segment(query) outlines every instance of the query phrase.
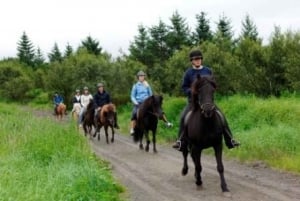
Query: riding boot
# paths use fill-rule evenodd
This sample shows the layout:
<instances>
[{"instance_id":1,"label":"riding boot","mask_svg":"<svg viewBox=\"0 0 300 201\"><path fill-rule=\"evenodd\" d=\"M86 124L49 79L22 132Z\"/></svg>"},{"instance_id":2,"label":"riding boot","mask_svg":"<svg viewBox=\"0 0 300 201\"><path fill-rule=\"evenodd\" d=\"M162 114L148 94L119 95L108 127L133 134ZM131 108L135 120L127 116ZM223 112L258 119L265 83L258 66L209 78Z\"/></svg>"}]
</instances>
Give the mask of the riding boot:
<instances>
[{"instance_id":1,"label":"riding boot","mask_svg":"<svg viewBox=\"0 0 300 201\"><path fill-rule=\"evenodd\" d=\"M217 113L220 118L222 125L222 131L225 143L229 150L230 149L231 149L240 145L240 143L233 139L233 136L228 124L228 123L224 115L218 107L216 111Z\"/></svg>"},{"instance_id":2,"label":"riding boot","mask_svg":"<svg viewBox=\"0 0 300 201\"><path fill-rule=\"evenodd\" d=\"M131 126L130 131L130 135L133 136L134 134L134 129L136 124L136 120L132 120L130 124L130 128Z\"/></svg>"},{"instance_id":3,"label":"riding boot","mask_svg":"<svg viewBox=\"0 0 300 201\"><path fill-rule=\"evenodd\" d=\"M185 140L183 139L185 139L184 132L184 121L185 117L190 109L190 104L188 104L183 110L181 115L179 128L178 137L177 141L172 145L172 148L179 150L177 151L182 151L184 146L188 145L187 144Z\"/></svg>"},{"instance_id":4,"label":"riding boot","mask_svg":"<svg viewBox=\"0 0 300 201\"><path fill-rule=\"evenodd\" d=\"M117 113L116 112L114 113L115 123L114 128L119 129L120 128L118 124L117 117Z\"/></svg>"}]
</instances>

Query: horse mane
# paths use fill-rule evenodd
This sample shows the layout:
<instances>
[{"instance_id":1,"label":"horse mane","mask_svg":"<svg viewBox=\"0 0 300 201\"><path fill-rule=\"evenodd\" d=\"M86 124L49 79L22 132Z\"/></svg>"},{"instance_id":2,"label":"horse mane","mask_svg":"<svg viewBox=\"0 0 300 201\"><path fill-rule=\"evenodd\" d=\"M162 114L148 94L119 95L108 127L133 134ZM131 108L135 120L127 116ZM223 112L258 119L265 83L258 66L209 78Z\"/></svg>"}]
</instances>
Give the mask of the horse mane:
<instances>
[{"instance_id":1,"label":"horse mane","mask_svg":"<svg viewBox=\"0 0 300 201\"><path fill-rule=\"evenodd\" d=\"M100 113L100 118L101 122L104 122L105 120L104 118L107 113L111 112L115 113L116 109L116 106L114 104L110 103L111 104L106 104L101 108Z\"/></svg>"},{"instance_id":2,"label":"horse mane","mask_svg":"<svg viewBox=\"0 0 300 201\"><path fill-rule=\"evenodd\" d=\"M93 109L94 109L94 101L95 100L91 99L87 106L87 111L89 111Z\"/></svg>"},{"instance_id":3,"label":"horse mane","mask_svg":"<svg viewBox=\"0 0 300 201\"><path fill-rule=\"evenodd\" d=\"M158 95L152 95L150 96L144 100L144 101L141 106L140 104L138 115L138 119L140 118L142 119L145 114L146 114L149 109L149 105L150 106L154 103L156 102L154 101L162 102L163 99L162 96Z\"/></svg>"},{"instance_id":4,"label":"horse mane","mask_svg":"<svg viewBox=\"0 0 300 201\"><path fill-rule=\"evenodd\" d=\"M210 83L216 89L217 87L215 77L212 75L201 76L200 74L197 74L197 78L196 79L192 84L191 90L192 94L192 101L194 109L198 107L198 98L199 88L203 86L206 83Z\"/></svg>"}]
</instances>

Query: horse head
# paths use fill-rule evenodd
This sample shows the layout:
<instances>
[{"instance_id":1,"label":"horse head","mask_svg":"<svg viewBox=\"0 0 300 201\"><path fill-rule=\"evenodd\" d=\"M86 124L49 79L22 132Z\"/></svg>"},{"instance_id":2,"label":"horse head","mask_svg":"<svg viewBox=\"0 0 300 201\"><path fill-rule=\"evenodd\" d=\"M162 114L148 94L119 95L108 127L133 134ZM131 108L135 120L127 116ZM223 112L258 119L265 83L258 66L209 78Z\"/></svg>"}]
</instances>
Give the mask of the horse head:
<instances>
[{"instance_id":1,"label":"horse head","mask_svg":"<svg viewBox=\"0 0 300 201\"><path fill-rule=\"evenodd\" d=\"M151 112L149 113L151 113L157 117L157 118L162 119L163 115L162 107L163 97L159 95L153 95L148 98L148 99L151 110Z\"/></svg>"},{"instance_id":2,"label":"horse head","mask_svg":"<svg viewBox=\"0 0 300 201\"><path fill-rule=\"evenodd\" d=\"M115 122L115 113L116 109L114 104L107 104L105 105L101 108L100 115L101 124L102 122L103 124L107 123L112 126L114 126Z\"/></svg>"},{"instance_id":3,"label":"horse head","mask_svg":"<svg viewBox=\"0 0 300 201\"><path fill-rule=\"evenodd\" d=\"M213 76L205 76L201 77L198 73L197 77L192 86L192 93L193 105L194 109L198 109L199 108L204 117L209 118L213 115L216 109L216 107L214 101L214 93L216 89L216 84Z\"/></svg>"}]
</instances>

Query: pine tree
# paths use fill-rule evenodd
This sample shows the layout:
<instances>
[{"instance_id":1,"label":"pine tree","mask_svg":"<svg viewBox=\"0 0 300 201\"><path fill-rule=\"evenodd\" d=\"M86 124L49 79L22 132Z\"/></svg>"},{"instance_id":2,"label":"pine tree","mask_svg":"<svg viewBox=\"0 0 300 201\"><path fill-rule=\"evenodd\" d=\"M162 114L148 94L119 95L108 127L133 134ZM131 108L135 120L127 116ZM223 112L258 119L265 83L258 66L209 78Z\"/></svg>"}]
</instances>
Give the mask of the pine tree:
<instances>
[{"instance_id":1,"label":"pine tree","mask_svg":"<svg viewBox=\"0 0 300 201\"><path fill-rule=\"evenodd\" d=\"M29 39L27 35L24 31L19 42L18 43L17 51L18 51L17 55L20 61L21 62L33 67L34 65L34 56L35 58L34 50L35 52L34 47L32 43Z\"/></svg>"},{"instance_id":2,"label":"pine tree","mask_svg":"<svg viewBox=\"0 0 300 201\"><path fill-rule=\"evenodd\" d=\"M254 23L251 19L249 15L246 15L245 19L242 23L242 38L248 38L255 41L258 41L258 34L256 25Z\"/></svg>"},{"instance_id":3,"label":"pine tree","mask_svg":"<svg viewBox=\"0 0 300 201\"><path fill-rule=\"evenodd\" d=\"M232 40L233 34L231 25L231 21L225 16L224 15L220 17L218 22L217 23L217 34L221 35L219 36L225 39Z\"/></svg>"},{"instance_id":4,"label":"pine tree","mask_svg":"<svg viewBox=\"0 0 300 201\"><path fill-rule=\"evenodd\" d=\"M39 46L36 51L35 57L34 60L35 67L39 67L44 64L45 60L42 52Z\"/></svg>"},{"instance_id":5,"label":"pine tree","mask_svg":"<svg viewBox=\"0 0 300 201\"><path fill-rule=\"evenodd\" d=\"M149 38L147 30L143 25L139 25L138 28L138 36L136 36L134 37L134 41L130 44L129 49L130 54L131 58L140 62L146 65L147 66L151 66L153 63L153 58L149 49Z\"/></svg>"},{"instance_id":6,"label":"pine tree","mask_svg":"<svg viewBox=\"0 0 300 201\"><path fill-rule=\"evenodd\" d=\"M187 22L186 24L186 19L183 18L178 12L179 11L175 11L170 19L171 23L171 26L167 27L169 28L169 33L167 39L168 45L172 53L178 50L182 50L182 46L187 46L191 45L190 29L189 28Z\"/></svg>"},{"instance_id":7,"label":"pine tree","mask_svg":"<svg viewBox=\"0 0 300 201\"><path fill-rule=\"evenodd\" d=\"M167 43L168 34L169 32L168 28L165 23L161 20L160 20L158 25L156 26L152 26L149 31L150 31L150 35L149 46L150 49L152 54L160 65L161 65L170 57L171 53L171 51Z\"/></svg>"},{"instance_id":8,"label":"pine tree","mask_svg":"<svg viewBox=\"0 0 300 201\"><path fill-rule=\"evenodd\" d=\"M91 54L100 55L102 50L102 49L99 44L99 40L98 42L95 38L94 40L91 36L89 36L84 40L82 42L82 46L87 49L87 51Z\"/></svg>"},{"instance_id":9,"label":"pine tree","mask_svg":"<svg viewBox=\"0 0 300 201\"><path fill-rule=\"evenodd\" d=\"M197 14L196 17L197 23L195 31L193 34L193 43L196 44L201 44L205 41L211 41L212 39L212 33L210 29L209 21L206 17L206 13L202 12L199 14L201 15Z\"/></svg>"},{"instance_id":10,"label":"pine tree","mask_svg":"<svg viewBox=\"0 0 300 201\"><path fill-rule=\"evenodd\" d=\"M72 46L68 43L67 42L66 48L64 54L64 58L66 58L72 55L73 54L73 50Z\"/></svg>"},{"instance_id":11,"label":"pine tree","mask_svg":"<svg viewBox=\"0 0 300 201\"><path fill-rule=\"evenodd\" d=\"M51 52L51 53L48 54L48 59L49 57L50 62L56 62L54 61L62 62L62 58L63 60L61 52L58 47L57 43L55 43L53 48Z\"/></svg>"}]
</instances>

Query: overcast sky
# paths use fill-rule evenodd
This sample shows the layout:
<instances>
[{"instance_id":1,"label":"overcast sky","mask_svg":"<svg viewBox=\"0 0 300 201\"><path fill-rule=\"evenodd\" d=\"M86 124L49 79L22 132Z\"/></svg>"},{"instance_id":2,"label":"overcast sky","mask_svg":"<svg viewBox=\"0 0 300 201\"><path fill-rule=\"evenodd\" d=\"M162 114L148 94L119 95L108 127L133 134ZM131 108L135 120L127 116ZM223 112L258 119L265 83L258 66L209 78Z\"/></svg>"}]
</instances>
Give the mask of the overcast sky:
<instances>
[{"instance_id":1,"label":"overcast sky","mask_svg":"<svg viewBox=\"0 0 300 201\"><path fill-rule=\"evenodd\" d=\"M56 41L61 51L64 51L67 42L76 49L81 41L89 35L99 41L104 50L110 53L114 56L118 56L121 48L123 52L127 52L129 44L137 33L137 29L139 24L149 27L158 24L159 19L168 24L173 13L177 10L181 16L183 16L193 31L196 23L195 16L202 11L206 12L208 17L211 22L212 29L215 30L215 25L219 18L223 14L231 20L234 32L237 36L241 30L241 22L248 13L257 26L260 36L267 42L276 25L281 27L283 31L290 29L294 31L300 31L300 0L204 0L113 0L3 0L0 4L0 59L10 57L16 57L17 42L21 39L20 38L24 30L35 47L39 46L45 55L49 53L53 47Z\"/></svg>"}]
</instances>

